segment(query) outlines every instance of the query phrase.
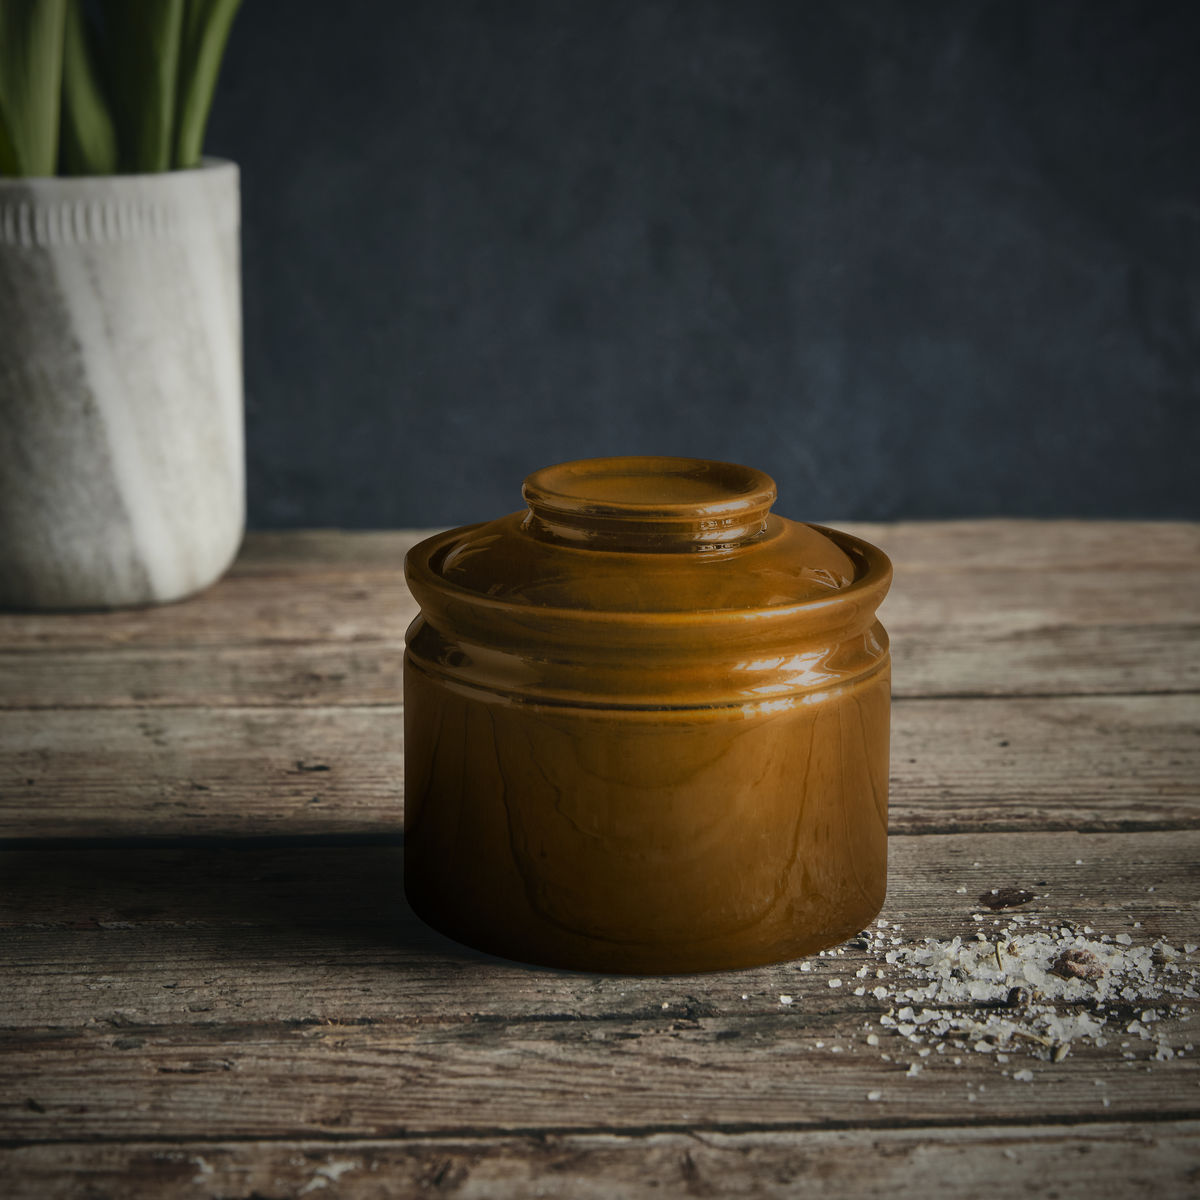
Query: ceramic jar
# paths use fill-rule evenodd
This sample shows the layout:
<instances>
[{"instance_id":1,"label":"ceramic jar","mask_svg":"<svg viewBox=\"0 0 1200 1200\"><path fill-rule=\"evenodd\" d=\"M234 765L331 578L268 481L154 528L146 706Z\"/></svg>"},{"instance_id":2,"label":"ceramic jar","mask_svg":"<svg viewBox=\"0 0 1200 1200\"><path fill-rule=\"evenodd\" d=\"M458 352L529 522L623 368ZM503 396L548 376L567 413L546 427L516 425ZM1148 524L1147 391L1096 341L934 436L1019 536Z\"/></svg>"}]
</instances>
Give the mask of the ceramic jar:
<instances>
[{"instance_id":1,"label":"ceramic jar","mask_svg":"<svg viewBox=\"0 0 1200 1200\"><path fill-rule=\"evenodd\" d=\"M890 672L888 641L875 613L891 582L891 564L881 551L852 536L774 516L775 484L759 470L703 460L638 457L578 461L538 471L524 482L527 510L429 538L409 552L405 574L422 611L408 632L405 666L405 888L415 912L444 933L477 948L532 963L598 971L669 973L743 967L802 956L850 937L880 910L885 894Z\"/></svg>"},{"instance_id":2,"label":"ceramic jar","mask_svg":"<svg viewBox=\"0 0 1200 1200\"><path fill-rule=\"evenodd\" d=\"M0 606L40 609L102 608L176 600L212 583L228 566L242 539L245 507L239 232L239 169L231 162L207 160L201 168L142 175L0 179Z\"/></svg>"}]
</instances>

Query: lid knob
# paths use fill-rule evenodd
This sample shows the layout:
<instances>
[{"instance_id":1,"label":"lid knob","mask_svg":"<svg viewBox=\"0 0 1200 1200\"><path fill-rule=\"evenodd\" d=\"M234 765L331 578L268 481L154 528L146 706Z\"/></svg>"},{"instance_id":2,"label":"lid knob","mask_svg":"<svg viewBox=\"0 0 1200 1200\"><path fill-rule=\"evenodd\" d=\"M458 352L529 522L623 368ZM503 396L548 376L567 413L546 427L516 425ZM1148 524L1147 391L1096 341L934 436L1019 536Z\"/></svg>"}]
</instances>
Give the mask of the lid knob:
<instances>
[{"instance_id":1,"label":"lid knob","mask_svg":"<svg viewBox=\"0 0 1200 1200\"><path fill-rule=\"evenodd\" d=\"M744 544L760 537L777 491L774 481L762 471L739 465L700 459L647 456L631 456L580 460L541 469L526 478L522 492L530 510L523 527L536 538L601 549L664 552L706 550Z\"/></svg>"}]
</instances>

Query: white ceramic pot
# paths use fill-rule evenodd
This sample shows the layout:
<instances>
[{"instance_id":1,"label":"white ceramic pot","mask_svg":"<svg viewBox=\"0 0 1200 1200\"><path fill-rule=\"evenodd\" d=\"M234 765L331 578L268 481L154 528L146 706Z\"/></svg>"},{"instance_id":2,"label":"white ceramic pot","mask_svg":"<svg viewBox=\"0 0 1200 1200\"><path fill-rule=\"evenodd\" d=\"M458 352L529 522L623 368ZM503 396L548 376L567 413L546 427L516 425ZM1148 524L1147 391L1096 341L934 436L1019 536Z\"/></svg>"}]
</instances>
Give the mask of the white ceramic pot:
<instances>
[{"instance_id":1,"label":"white ceramic pot","mask_svg":"<svg viewBox=\"0 0 1200 1200\"><path fill-rule=\"evenodd\" d=\"M25 608L100 608L169 601L194 593L220 577L242 541L245 506L239 238L239 176L233 163L207 159L201 168L160 174L77 178L0 179L0 605Z\"/></svg>"}]
</instances>

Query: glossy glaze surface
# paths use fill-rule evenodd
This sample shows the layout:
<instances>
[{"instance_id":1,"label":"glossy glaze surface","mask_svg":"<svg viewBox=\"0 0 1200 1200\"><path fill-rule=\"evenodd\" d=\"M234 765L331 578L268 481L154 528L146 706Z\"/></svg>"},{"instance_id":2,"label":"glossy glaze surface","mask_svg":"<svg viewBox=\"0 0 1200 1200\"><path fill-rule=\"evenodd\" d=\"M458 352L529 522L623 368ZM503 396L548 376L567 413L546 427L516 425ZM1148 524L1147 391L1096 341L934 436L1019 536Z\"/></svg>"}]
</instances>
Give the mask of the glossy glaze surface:
<instances>
[{"instance_id":1,"label":"glossy glaze surface","mask_svg":"<svg viewBox=\"0 0 1200 1200\"><path fill-rule=\"evenodd\" d=\"M429 538L409 554L405 569L422 612L409 631L406 661L406 886L412 906L431 923L468 944L525 961L584 969L649 972L711 970L791 958L835 943L859 929L882 905L886 881L886 808L890 668L886 636L874 616L890 582L890 565L880 551L850 537L770 515L775 485L761 471L698 460L627 458L572 463L538 472L525 482L528 511Z\"/></svg>"}]
</instances>

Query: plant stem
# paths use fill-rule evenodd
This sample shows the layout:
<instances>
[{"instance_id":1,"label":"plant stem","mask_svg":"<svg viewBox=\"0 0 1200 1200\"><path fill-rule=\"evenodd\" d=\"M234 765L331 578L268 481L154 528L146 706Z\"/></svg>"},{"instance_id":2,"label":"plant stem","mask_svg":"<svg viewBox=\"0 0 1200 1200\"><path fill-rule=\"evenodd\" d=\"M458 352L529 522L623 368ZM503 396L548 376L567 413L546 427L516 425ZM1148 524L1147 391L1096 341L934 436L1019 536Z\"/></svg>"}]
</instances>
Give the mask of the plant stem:
<instances>
[{"instance_id":1,"label":"plant stem","mask_svg":"<svg viewBox=\"0 0 1200 1200\"><path fill-rule=\"evenodd\" d=\"M53 175L57 166L65 17L65 0L0 0L0 174L36 176Z\"/></svg>"},{"instance_id":2,"label":"plant stem","mask_svg":"<svg viewBox=\"0 0 1200 1200\"><path fill-rule=\"evenodd\" d=\"M111 0L105 7L113 96L117 114L122 168L132 172L161 172L171 168L178 76L179 52L185 4L183 0Z\"/></svg>"},{"instance_id":3,"label":"plant stem","mask_svg":"<svg viewBox=\"0 0 1200 1200\"><path fill-rule=\"evenodd\" d=\"M196 167L201 157L204 133L229 32L241 0L187 0L181 41L173 166L180 168Z\"/></svg>"},{"instance_id":4,"label":"plant stem","mask_svg":"<svg viewBox=\"0 0 1200 1200\"><path fill-rule=\"evenodd\" d=\"M97 70L82 0L68 0L64 46L61 161L63 174L74 175L112 174L118 170L117 140L112 116Z\"/></svg>"}]
</instances>

